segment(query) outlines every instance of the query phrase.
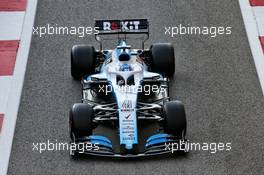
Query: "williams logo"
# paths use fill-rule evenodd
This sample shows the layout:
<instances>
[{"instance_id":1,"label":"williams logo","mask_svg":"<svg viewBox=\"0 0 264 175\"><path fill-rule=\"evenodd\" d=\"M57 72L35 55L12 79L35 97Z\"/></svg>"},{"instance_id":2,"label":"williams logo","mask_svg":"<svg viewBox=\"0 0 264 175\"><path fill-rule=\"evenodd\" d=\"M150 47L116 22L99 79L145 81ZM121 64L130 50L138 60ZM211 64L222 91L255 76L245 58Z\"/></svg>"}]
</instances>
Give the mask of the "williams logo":
<instances>
[{"instance_id":1,"label":"williams logo","mask_svg":"<svg viewBox=\"0 0 264 175\"><path fill-rule=\"evenodd\" d=\"M123 112L127 111L131 111L132 109L132 101L130 100L124 100L121 106L121 111Z\"/></svg>"}]
</instances>

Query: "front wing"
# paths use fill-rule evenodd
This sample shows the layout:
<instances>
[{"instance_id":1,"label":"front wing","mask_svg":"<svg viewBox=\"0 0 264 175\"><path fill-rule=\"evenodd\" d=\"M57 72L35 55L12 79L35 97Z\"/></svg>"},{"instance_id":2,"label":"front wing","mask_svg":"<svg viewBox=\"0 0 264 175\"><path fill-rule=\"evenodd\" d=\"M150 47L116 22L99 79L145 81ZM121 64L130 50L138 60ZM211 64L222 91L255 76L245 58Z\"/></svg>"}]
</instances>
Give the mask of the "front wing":
<instances>
[{"instance_id":1,"label":"front wing","mask_svg":"<svg viewBox=\"0 0 264 175\"><path fill-rule=\"evenodd\" d=\"M153 156L168 155L179 152L188 152L187 145L188 141L189 140L176 138L177 137L164 133L159 133L161 134L156 134L148 138L146 142L144 152L142 152L134 154L124 154L116 153L113 151L113 147L111 141L107 138L103 136L93 135L79 139L75 139L75 144L87 143L91 144L96 145L96 149L77 149L71 152L72 155L78 154L82 154L92 156L106 157L117 158L131 158L148 157Z\"/></svg>"}]
</instances>

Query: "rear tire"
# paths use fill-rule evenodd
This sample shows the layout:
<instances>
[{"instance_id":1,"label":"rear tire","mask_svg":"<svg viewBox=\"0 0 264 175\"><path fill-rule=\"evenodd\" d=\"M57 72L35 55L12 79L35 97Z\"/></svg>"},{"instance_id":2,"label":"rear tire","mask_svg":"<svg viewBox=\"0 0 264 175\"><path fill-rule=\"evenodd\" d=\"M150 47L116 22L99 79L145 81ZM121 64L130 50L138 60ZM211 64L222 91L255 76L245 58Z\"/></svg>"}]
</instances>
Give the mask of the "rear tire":
<instances>
[{"instance_id":1,"label":"rear tire","mask_svg":"<svg viewBox=\"0 0 264 175\"><path fill-rule=\"evenodd\" d=\"M187 126L186 116L184 106L181 101L168 101L170 102L166 102L163 107L164 121L164 131L169 134L171 134L180 138L184 139L186 134Z\"/></svg>"},{"instance_id":2,"label":"rear tire","mask_svg":"<svg viewBox=\"0 0 264 175\"><path fill-rule=\"evenodd\" d=\"M151 65L152 71L161 73L165 74L165 76L169 77L173 76L173 75L175 71L175 61L174 48L171 43L158 43L151 45L150 49L151 55Z\"/></svg>"},{"instance_id":3,"label":"rear tire","mask_svg":"<svg viewBox=\"0 0 264 175\"><path fill-rule=\"evenodd\" d=\"M71 54L71 74L74 79L79 80L84 76L84 75L93 73L95 69L96 57L95 53L95 49L93 46L87 45L75 45L72 47Z\"/></svg>"},{"instance_id":4,"label":"rear tire","mask_svg":"<svg viewBox=\"0 0 264 175\"><path fill-rule=\"evenodd\" d=\"M78 138L91 135L92 133L92 128L93 130L92 123L93 116L94 114L93 109L90 105L81 103L77 103L73 105L70 111L70 122L69 120L70 126L70 135L73 140L73 136L74 134L75 138Z\"/></svg>"}]
</instances>

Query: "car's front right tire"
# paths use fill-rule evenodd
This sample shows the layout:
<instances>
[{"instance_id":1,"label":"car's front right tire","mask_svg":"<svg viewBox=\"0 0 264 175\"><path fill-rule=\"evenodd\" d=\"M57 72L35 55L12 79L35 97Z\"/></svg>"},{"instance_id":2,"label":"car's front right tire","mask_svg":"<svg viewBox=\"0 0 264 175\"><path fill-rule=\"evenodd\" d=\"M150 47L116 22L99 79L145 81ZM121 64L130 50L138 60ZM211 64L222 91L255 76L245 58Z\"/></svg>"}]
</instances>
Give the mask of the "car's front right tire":
<instances>
[{"instance_id":1,"label":"car's front right tire","mask_svg":"<svg viewBox=\"0 0 264 175\"><path fill-rule=\"evenodd\" d=\"M93 124L92 122L94 114L93 109L90 105L82 103L77 103L73 105L70 111L69 117L70 131L70 136L73 141L73 135L74 137L75 138L80 138L86 136L88 136L92 134Z\"/></svg>"},{"instance_id":2,"label":"car's front right tire","mask_svg":"<svg viewBox=\"0 0 264 175\"><path fill-rule=\"evenodd\" d=\"M74 79L79 80L83 77L82 76L93 73L95 69L96 59L96 52L94 47L89 45L74 45L71 50L71 74Z\"/></svg>"}]
</instances>

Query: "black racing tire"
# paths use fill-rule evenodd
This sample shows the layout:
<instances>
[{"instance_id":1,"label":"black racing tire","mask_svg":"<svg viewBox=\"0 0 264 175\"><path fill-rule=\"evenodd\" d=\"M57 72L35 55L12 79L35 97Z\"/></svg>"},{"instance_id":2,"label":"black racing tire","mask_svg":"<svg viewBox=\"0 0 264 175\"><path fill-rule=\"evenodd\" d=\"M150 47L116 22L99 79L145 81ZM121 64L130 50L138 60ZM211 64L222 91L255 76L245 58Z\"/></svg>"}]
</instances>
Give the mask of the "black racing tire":
<instances>
[{"instance_id":1,"label":"black racing tire","mask_svg":"<svg viewBox=\"0 0 264 175\"><path fill-rule=\"evenodd\" d=\"M71 74L74 79L79 80L83 77L82 76L93 73L95 69L96 59L96 52L94 46L86 45L74 45L71 50Z\"/></svg>"},{"instance_id":2,"label":"black racing tire","mask_svg":"<svg viewBox=\"0 0 264 175\"><path fill-rule=\"evenodd\" d=\"M151 57L151 69L153 72L157 72L165 74L165 76L170 77L172 77L175 71L175 61L174 48L172 44L170 43L156 43L152 45L151 45L150 49Z\"/></svg>"},{"instance_id":3,"label":"black racing tire","mask_svg":"<svg viewBox=\"0 0 264 175\"><path fill-rule=\"evenodd\" d=\"M72 134L74 134L75 138L80 138L86 136L88 136L92 134L93 125L92 121L94 114L93 108L90 105L81 103L77 103L73 105L70 111L70 117L69 121L70 125L70 136L73 140Z\"/></svg>"},{"instance_id":4,"label":"black racing tire","mask_svg":"<svg viewBox=\"0 0 264 175\"><path fill-rule=\"evenodd\" d=\"M168 101L170 102L166 102L163 107L164 123L164 131L169 134L171 134L180 138L184 139L186 134L187 128L187 124L185 110L184 105L179 101Z\"/></svg>"}]
</instances>

